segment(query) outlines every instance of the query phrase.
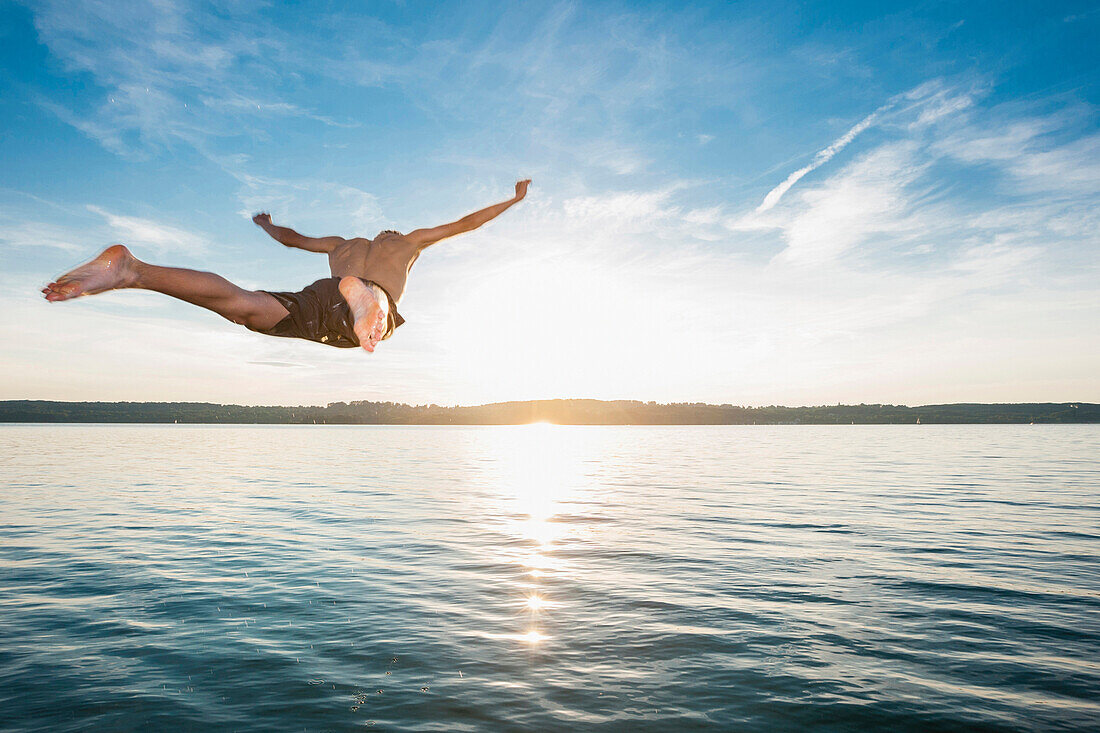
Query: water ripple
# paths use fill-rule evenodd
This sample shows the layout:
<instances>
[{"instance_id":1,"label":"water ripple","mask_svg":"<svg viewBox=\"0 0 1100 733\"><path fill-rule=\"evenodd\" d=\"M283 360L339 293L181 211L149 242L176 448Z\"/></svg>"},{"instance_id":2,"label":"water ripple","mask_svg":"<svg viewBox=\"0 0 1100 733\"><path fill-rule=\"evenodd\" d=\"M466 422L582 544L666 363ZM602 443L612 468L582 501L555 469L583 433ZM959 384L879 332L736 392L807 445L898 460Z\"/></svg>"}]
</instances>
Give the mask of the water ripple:
<instances>
[{"instance_id":1,"label":"water ripple","mask_svg":"<svg viewBox=\"0 0 1100 733\"><path fill-rule=\"evenodd\" d=\"M1090 426L767 427L599 428L538 426L495 428L144 426L0 426L0 463L7 469L0 507L0 699L5 731L159 730L827 730L1092 730L1100 716L1100 536L1097 530L1100 429Z\"/></svg>"}]
</instances>

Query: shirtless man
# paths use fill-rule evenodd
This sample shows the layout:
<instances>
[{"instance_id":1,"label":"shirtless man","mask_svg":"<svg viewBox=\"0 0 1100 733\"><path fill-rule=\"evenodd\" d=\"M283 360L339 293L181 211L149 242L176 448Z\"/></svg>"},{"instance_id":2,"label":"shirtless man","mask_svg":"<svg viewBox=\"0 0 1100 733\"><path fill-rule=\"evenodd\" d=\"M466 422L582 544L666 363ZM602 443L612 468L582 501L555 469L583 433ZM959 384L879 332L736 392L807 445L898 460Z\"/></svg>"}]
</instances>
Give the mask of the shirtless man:
<instances>
[{"instance_id":1,"label":"shirtless man","mask_svg":"<svg viewBox=\"0 0 1100 733\"><path fill-rule=\"evenodd\" d=\"M111 245L96 258L48 284L42 291L51 303L126 287L160 292L210 310L253 331L281 337L301 338L339 347L361 347L370 352L404 322L396 308L404 293L409 270L425 248L443 239L478 228L525 198L530 179L517 182L513 199L485 208L446 225L412 231L406 235L388 230L373 238L307 237L291 229L274 225L267 213L256 214L252 220L283 245L328 255L331 277L321 279L298 292L247 291L213 273L152 265L138 260L123 245Z\"/></svg>"}]
</instances>

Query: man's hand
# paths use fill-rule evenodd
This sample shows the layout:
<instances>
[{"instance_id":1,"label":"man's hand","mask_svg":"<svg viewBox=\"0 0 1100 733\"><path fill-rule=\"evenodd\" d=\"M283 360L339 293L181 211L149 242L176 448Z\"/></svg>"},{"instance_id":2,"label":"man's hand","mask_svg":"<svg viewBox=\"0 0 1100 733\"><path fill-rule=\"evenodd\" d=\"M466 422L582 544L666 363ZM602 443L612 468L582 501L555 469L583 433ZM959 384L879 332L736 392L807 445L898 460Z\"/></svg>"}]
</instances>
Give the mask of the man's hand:
<instances>
[{"instance_id":1,"label":"man's hand","mask_svg":"<svg viewBox=\"0 0 1100 733\"><path fill-rule=\"evenodd\" d=\"M528 187L531 182L531 179L526 179L517 182L515 185L515 201L521 201L526 195Z\"/></svg>"},{"instance_id":2,"label":"man's hand","mask_svg":"<svg viewBox=\"0 0 1100 733\"><path fill-rule=\"evenodd\" d=\"M256 214L252 217L252 221L257 225L261 227L266 227L271 225L271 221L270 214L266 212L261 212Z\"/></svg>"}]
</instances>

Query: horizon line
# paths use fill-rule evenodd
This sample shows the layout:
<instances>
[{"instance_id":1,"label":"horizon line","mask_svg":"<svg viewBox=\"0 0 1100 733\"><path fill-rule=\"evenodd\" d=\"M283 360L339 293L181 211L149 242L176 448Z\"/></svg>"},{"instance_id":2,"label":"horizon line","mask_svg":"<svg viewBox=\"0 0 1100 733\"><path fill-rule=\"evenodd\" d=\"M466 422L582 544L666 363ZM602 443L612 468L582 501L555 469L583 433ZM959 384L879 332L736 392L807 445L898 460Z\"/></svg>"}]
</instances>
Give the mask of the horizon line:
<instances>
[{"instance_id":1,"label":"horizon line","mask_svg":"<svg viewBox=\"0 0 1100 733\"><path fill-rule=\"evenodd\" d=\"M347 405L386 404L410 407L433 407L447 409L474 408L527 403L564 402L634 403L645 406L695 406L746 409L781 408L790 409L840 407L873 407L877 406L910 408L975 405L980 406L1061 405L1073 406L1077 405L1100 406L1100 402L1092 402L1083 400L982 402L976 401L927 403L914 405L887 402L831 403L788 405L775 403L755 404L716 403L695 401L664 402L626 398L616 399L605 399L589 397L556 397L552 398L518 399L474 404L444 404L431 402L421 403L397 402L390 400L342 400L319 404L251 404L182 400L70 400L31 398L14 398L0 400L0 404L28 402L62 404L126 404L131 405L180 404L254 408L312 408L327 409L336 405Z\"/></svg>"}]
</instances>

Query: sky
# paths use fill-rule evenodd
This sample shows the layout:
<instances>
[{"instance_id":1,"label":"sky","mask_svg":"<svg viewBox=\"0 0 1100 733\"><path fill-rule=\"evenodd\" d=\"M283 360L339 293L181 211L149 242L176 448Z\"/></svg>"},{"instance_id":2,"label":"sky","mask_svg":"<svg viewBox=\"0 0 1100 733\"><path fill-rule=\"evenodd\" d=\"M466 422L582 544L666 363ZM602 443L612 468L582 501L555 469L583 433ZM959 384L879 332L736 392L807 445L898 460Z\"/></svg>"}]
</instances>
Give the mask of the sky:
<instances>
[{"instance_id":1,"label":"sky","mask_svg":"<svg viewBox=\"0 0 1100 733\"><path fill-rule=\"evenodd\" d=\"M362 400L448 405L563 397L755 405L782 404L1100 401L1100 11L1093 2L879 2L607 3L223 2L91 0L0 1L0 399L183 401L290 405ZM533 178L528 198L482 229L428 248L414 267L400 310L408 322L373 353L263 336L161 294L126 290L49 305L40 286L116 241L148 262L213 271L248 289L297 290L328 273L325 256L284 248L250 223L257 210L308 235L374 236L381 230L435 226L511 196L515 180Z\"/></svg>"}]
</instances>

